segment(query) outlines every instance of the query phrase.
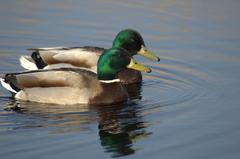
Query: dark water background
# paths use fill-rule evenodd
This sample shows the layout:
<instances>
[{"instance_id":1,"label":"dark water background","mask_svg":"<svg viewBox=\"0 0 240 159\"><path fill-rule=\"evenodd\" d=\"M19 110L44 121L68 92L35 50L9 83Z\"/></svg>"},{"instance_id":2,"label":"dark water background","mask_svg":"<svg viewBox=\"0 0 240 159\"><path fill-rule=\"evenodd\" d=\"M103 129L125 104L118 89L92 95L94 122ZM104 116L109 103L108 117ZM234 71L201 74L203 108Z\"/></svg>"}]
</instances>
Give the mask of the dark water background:
<instances>
[{"instance_id":1,"label":"dark water background","mask_svg":"<svg viewBox=\"0 0 240 159\"><path fill-rule=\"evenodd\" d=\"M138 61L143 62L153 68L153 73L144 75L144 79L140 92L142 99L129 104L96 108L92 108L85 106L60 106L44 105L33 103L21 103L22 109L13 111L9 109L15 102L9 98L10 94L0 87L0 159L11 159L15 158L34 159L54 158L58 159L71 158L107 158L124 156L128 158L157 158L172 159L176 158L213 159L238 159L240 155L240 81L240 23L239 19L240 11L240 0L214 0L206 1L178 0L132 0L128 1L100 0L83 1L73 0L66 1L62 0L1 0L0 9L0 72L12 72L22 70L18 61L19 55L28 54L25 48L56 46L79 46L90 45L110 48L114 36L121 30L125 28L134 28L141 33L147 46L161 57L161 63L156 63L136 57Z\"/></svg>"}]
</instances>

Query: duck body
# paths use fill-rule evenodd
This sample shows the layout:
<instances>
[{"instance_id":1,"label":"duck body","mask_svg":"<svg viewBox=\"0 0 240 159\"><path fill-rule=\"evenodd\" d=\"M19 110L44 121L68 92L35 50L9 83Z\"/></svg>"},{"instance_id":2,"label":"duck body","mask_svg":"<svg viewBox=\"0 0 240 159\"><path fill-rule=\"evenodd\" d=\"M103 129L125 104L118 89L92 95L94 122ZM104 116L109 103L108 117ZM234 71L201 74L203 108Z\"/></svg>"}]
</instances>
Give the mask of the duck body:
<instances>
[{"instance_id":1,"label":"duck body","mask_svg":"<svg viewBox=\"0 0 240 159\"><path fill-rule=\"evenodd\" d=\"M93 71L94 72L96 72L97 68L97 62L99 58L99 57L106 49L102 48L86 46L82 47L62 47L44 48L40 48L28 49L32 51L33 51L31 55L32 56L21 56L20 59L20 64L25 68L28 70L47 69L55 68L60 67L79 67L86 68Z\"/></svg>"},{"instance_id":2,"label":"duck body","mask_svg":"<svg viewBox=\"0 0 240 159\"><path fill-rule=\"evenodd\" d=\"M98 47L85 46L83 47L63 47L45 48L29 49L33 51L31 56L23 56L20 58L20 62L23 67L29 70L44 69L60 68L65 67L79 67L88 69L94 72L98 71L97 70L97 62L99 57L106 49ZM113 41L112 48L117 48L126 49L128 56L132 57L137 54L145 57L151 60L160 61L160 58L146 48L144 41L140 33L135 30L131 29L124 29L117 34ZM134 70L130 69L126 69L123 73L120 73L118 77L123 84L129 84L138 83L142 81L142 77L141 72Z\"/></svg>"},{"instance_id":3,"label":"duck body","mask_svg":"<svg viewBox=\"0 0 240 159\"><path fill-rule=\"evenodd\" d=\"M43 70L31 71L19 73L6 74L2 81L0 82L4 83L13 89L12 92L17 100L29 101L42 103L57 104L65 105L82 104L94 105L109 104L120 103L126 101L128 97L128 95L125 89L119 81L102 82L97 78L97 74L90 71L78 68L57 68L59 69Z\"/></svg>"}]
</instances>

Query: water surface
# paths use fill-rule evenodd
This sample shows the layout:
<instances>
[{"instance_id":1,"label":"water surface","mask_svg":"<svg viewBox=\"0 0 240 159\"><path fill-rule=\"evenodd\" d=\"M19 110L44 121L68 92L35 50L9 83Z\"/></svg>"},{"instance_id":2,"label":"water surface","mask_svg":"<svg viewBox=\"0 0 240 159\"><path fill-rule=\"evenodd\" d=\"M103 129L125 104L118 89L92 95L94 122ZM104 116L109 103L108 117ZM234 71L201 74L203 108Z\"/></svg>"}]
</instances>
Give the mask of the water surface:
<instances>
[{"instance_id":1,"label":"water surface","mask_svg":"<svg viewBox=\"0 0 240 159\"><path fill-rule=\"evenodd\" d=\"M134 28L141 33L147 46L161 57L161 63L148 61L140 57L136 57L137 60L151 66L154 71L150 74L144 74L143 84L131 87L134 100L128 104L98 107L90 107L82 105L70 106L48 105L33 103L19 103L10 98L10 94L1 87L0 92L0 155L2 159L23 158L110 158L114 157L139 158L219 158L234 159L239 158L240 134L239 116L240 108L240 89L239 85L240 53L240 31L239 12L240 2L236 0L218 0L196 2L191 0L150 0L140 1L136 0L126 1L101 0L83 1L71 0L64 1L9 0L0 2L0 72L13 72L23 70L19 65L18 58L24 54L29 54L26 48L57 46L79 46L90 45L109 48L115 35L123 28Z\"/></svg>"}]
</instances>

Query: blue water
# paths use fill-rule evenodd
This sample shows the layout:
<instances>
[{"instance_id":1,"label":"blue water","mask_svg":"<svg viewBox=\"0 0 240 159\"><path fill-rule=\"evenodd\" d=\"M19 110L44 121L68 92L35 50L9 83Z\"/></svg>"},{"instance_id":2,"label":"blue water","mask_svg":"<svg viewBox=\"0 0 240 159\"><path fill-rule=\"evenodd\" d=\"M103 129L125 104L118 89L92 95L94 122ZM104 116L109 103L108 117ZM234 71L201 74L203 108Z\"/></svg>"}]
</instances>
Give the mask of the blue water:
<instances>
[{"instance_id":1,"label":"blue water","mask_svg":"<svg viewBox=\"0 0 240 159\"><path fill-rule=\"evenodd\" d=\"M136 0L126 1L100 0L83 1L73 0L64 1L36 0L1 0L0 11L0 72L12 72L24 70L19 66L18 58L24 54L31 54L25 49L37 47L66 46L80 46L89 45L110 48L116 33L125 28L132 28L138 30L143 36L146 46L161 57L161 63L148 61L140 57L135 58L149 66L154 70L149 74L144 74L144 80L137 95L140 99L127 104L110 106L92 107L80 105L74 106L47 105L34 103L19 103L10 98L10 94L1 87L0 92L0 155L2 159L22 158L27 159L62 158L110 158L114 157L137 158L163 158L167 159L182 158L197 158L238 159L240 155L240 127L239 123L240 101L239 73L240 67L240 29L239 13L240 1L234 0L217 0L196 2L191 0L150 0L140 1ZM13 104L21 107L13 108Z\"/></svg>"}]
</instances>

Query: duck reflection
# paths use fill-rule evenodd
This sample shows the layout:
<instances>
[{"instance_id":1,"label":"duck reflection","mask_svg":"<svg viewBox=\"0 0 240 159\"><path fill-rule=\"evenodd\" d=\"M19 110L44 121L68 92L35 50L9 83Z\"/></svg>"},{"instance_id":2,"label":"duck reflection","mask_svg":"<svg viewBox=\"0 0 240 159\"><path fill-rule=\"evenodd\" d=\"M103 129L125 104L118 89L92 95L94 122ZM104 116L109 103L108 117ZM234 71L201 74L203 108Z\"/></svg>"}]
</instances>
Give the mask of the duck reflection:
<instances>
[{"instance_id":1,"label":"duck reflection","mask_svg":"<svg viewBox=\"0 0 240 159\"><path fill-rule=\"evenodd\" d=\"M135 153L135 149L133 145L135 141L141 138L145 138L147 136L151 134L146 131L146 125L147 127L146 121L145 123L141 114L141 108L137 105L133 104L129 105L125 104L127 105L117 105L105 107L100 107L98 108L99 120L99 135L101 143L101 144L104 148L106 152L111 152L113 157L116 157L128 155Z\"/></svg>"},{"instance_id":2,"label":"duck reflection","mask_svg":"<svg viewBox=\"0 0 240 159\"><path fill-rule=\"evenodd\" d=\"M44 128L49 129L51 134L57 134L75 132L86 131L90 129L86 125L93 122L97 120L96 113L92 112L90 108L86 105L56 105L44 104L29 102L21 102L12 100L14 101L7 104L6 111L12 111L23 115L24 118L20 120L22 122L16 121L15 122L20 124L13 125L12 129L26 129L40 128L40 127ZM13 122L15 121L10 121Z\"/></svg>"},{"instance_id":3,"label":"duck reflection","mask_svg":"<svg viewBox=\"0 0 240 159\"><path fill-rule=\"evenodd\" d=\"M137 83L125 85L125 87L129 95L129 99L132 100L139 100L143 97L141 96L142 88L142 83L140 82L141 83Z\"/></svg>"},{"instance_id":4,"label":"duck reflection","mask_svg":"<svg viewBox=\"0 0 240 159\"><path fill-rule=\"evenodd\" d=\"M123 104L107 106L98 106L76 105L63 106L59 105L53 105L43 104L28 102L20 102L13 100L12 101L5 110L12 111L23 114L27 116L27 118L31 118L31 122L29 119L21 120L23 123L15 125L18 126L12 129L20 129L40 127L47 128L52 132L49 133L65 133L87 131L92 129L91 126L93 124L98 123L98 133L100 141L101 146L109 153L114 157L129 155L135 153L134 143L138 140L152 134L146 131L147 123L145 122L141 112L142 110L141 106L132 102ZM133 85L129 85L126 87L128 90L130 95L130 99L141 99L141 84L135 84Z\"/></svg>"}]
</instances>

